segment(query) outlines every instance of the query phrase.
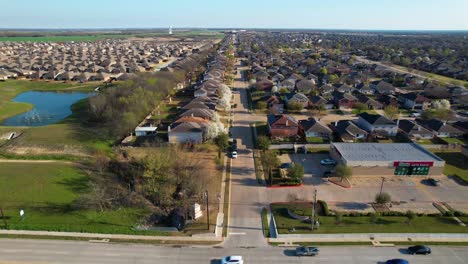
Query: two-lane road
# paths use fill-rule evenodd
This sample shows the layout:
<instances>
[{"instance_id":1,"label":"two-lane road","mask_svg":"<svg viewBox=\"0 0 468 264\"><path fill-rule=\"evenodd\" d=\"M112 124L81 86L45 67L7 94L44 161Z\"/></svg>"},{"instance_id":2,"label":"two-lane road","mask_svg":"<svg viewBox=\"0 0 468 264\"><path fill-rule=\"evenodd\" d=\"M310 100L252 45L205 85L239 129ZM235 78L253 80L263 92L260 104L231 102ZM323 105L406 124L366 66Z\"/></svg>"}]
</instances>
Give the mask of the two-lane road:
<instances>
[{"instance_id":1,"label":"two-lane road","mask_svg":"<svg viewBox=\"0 0 468 264\"><path fill-rule=\"evenodd\" d=\"M222 257L228 255L243 255L246 264L252 263L259 264L294 263L318 263L375 264L391 258L406 258L413 264L424 264L441 263L459 264L468 263L468 249L461 247L432 247L433 254L426 256L412 256L402 253L400 247L369 247L365 246L333 247L320 247L320 254L315 257L294 257L292 248L288 249L274 247L262 248L238 248L232 249L209 247L164 247L148 245L122 244L99 244L76 241L39 240L0 239L0 263L31 264L55 263L78 264L123 264L133 263L138 264L142 263L163 264L179 264L192 263L217 264Z\"/></svg>"}]
</instances>

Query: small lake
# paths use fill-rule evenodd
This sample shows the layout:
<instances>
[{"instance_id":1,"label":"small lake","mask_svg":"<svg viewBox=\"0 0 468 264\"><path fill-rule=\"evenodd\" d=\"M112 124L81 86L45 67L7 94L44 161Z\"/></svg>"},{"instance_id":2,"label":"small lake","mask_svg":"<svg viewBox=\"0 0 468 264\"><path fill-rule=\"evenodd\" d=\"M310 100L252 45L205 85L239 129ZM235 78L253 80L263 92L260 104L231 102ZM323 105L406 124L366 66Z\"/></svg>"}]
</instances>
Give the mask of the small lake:
<instances>
[{"instance_id":1,"label":"small lake","mask_svg":"<svg viewBox=\"0 0 468 264\"><path fill-rule=\"evenodd\" d=\"M43 126L56 123L62 120L72 114L71 105L80 100L94 95L94 93L76 92L53 92L33 91L29 91L20 94L11 100L11 101L29 103L35 106L33 109L29 111L9 118L4 121L1 125L8 126Z\"/></svg>"}]
</instances>

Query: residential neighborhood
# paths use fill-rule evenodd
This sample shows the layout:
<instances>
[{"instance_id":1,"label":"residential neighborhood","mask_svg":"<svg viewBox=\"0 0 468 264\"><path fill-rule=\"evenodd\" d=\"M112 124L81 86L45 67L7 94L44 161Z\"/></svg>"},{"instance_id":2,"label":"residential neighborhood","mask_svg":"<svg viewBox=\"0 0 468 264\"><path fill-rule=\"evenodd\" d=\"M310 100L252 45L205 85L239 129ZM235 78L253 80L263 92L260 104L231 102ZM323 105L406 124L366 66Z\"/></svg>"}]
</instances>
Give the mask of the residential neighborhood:
<instances>
[{"instance_id":1,"label":"residential neighborhood","mask_svg":"<svg viewBox=\"0 0 468 264\"><path fill-rule=\"evenodd\" d=\"M0 18L0 263L86 263L95 264L154 263L267 264L282 263L366 263L397 264L468 263L468 22L465 18L468 4L461 0L431 1L292 1L150 1L118 2L106 0L57 3L48 1L5 1Z\"/></svg>"}]
</instances>

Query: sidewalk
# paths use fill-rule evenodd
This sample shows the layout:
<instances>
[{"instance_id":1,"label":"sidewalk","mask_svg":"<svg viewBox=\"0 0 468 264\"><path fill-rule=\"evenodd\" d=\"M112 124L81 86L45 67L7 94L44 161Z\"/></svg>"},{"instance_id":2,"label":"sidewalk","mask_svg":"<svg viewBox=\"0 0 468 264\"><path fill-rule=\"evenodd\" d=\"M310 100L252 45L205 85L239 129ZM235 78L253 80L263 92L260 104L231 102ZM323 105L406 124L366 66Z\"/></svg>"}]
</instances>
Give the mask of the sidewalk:
<instances>
[{"instance_id":1,"label":"sidewalk","mask_svg":"<svg viewBox=\"0 0 468 264\"><path fill-rule=\"evenodd\" d=\"M352 234L298 234L278 235L278 238L270 238L269 243L280 243L303 242L369 242L373 241L386 242L455 242L468 242L468 234L452 233L380 233L356 233Z\"/></svg>"},{"instance_id":2,"label":"sidewalk","mask_svg":"<svg viewBox=\"0 0 468 264\"><path fill-rule=\"evenodd\" d=\"M207 236L155 236L135 235L113 234L86 233L72 232L43 231L16 230L0 230L0 235L17 235L40 236L63 237L78 238L101 239L133 240L158 241L173 241L206 242L219 242L223 241L223 237Z\"/></svg>"}]
</instances>

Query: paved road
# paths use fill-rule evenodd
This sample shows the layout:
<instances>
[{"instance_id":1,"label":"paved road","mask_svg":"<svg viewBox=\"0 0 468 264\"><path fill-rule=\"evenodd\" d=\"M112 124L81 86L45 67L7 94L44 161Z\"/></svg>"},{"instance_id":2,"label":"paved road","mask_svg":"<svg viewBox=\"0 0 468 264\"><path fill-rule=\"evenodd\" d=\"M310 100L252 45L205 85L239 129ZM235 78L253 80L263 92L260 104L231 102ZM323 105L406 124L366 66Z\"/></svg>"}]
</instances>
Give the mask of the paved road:
<instances>
[{"instance_id":1,"label":"paved road","mask_svg":"<svg viewBox=\"0 0 468 264\"><path fill-rule=\"evenodd\" d=\"M268 247L262 232L261 215L260 213L263 206L262 192L263 188L259 188L255 175L255 170L252 151L253 145L253 141L250 126L250 115L248 111L247 95L246 92L247 83L240 80L241 76L241 70L239 70L233 87L240 92L234 94L234 103L237 104L237 108L233 109L234 117L233 127L231 128L232 136L238 140L238 158L232 161L231 170L231 183L230 218L228 226L228 237L224 245L226 247Z\"/></svg>"},{"instance_id":2,"label":"paved road","mask_svg":"<svg viewBox=\"0 0 468 264\"><path fill-rule=\"evenodd\" d=\"M399 251L400 247L376 248L363 246L335 247L320 247L320 256L307 258L307 257L300 258L292 256L293 250L274 247L244 249L246 248L231 249L208 247L190 247L174 248L146 245L102 244L74 241L0 239L0 263L30 264L35 263L65 263L69 264L80 263L95 264L146 263L162 263L166 264L199 263L216 264L224 255L243 255L246 264L251 263L261 264L266 263L270 264L281 263L342 263L353 264L378 263L391 258L406 258L412 263L430 264L435 263L444 263L457 264L468 263L468 249L461 247L432 247L433 254L429 256L410 256Z\"/></svg>"}]
</instances>

